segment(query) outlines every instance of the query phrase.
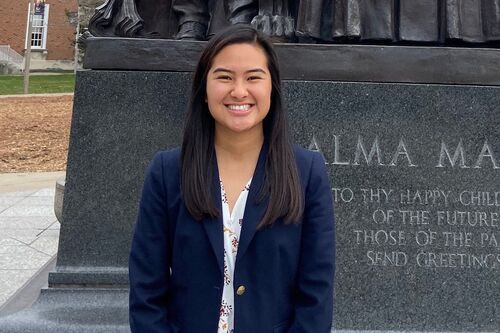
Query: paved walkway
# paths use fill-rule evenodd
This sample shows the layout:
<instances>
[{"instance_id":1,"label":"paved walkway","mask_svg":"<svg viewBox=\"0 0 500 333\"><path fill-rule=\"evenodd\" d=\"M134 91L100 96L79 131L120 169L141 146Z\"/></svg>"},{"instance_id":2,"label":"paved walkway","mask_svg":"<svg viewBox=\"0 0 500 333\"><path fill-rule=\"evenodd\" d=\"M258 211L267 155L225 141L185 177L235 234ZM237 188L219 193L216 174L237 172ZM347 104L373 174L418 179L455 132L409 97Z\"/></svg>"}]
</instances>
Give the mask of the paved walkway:
<instances>
[{"instance_id":1,"label":"paved walkway","mask_svg":"<svg viewBox=\"0 0 500 333\"><path fill-rule=\"evenodd\" d=\"M57 252L60 225L54 214L54 199L56 180L65 176L63 172L53 172L49 173L38 173L0 174L0 309L21 292L41 270L53 261Z\"/></svg>"},{"instance_id":2,"label":"paved walkway","mask_svg":"<svg viewBox=\"0 0 500 333\"><path fill-rule=\"evenodd\" d=\"M74 93L41 93L39 94L20 94L4 95L0 95L0 98L4 98L21 97L52 97L65 96L74 95Z\"/></svg>"}]
</instances>

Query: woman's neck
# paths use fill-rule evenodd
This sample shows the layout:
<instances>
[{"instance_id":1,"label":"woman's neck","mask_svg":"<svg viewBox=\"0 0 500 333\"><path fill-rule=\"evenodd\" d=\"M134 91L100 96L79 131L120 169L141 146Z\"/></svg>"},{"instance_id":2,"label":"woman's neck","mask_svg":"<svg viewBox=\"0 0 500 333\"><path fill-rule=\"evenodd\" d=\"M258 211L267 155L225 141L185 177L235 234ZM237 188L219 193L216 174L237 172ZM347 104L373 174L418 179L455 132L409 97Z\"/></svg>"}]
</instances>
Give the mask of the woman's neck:
<instances>
[{"instance_id":1,"label":"woman's neck","mask_svg":"<svg viewBox=\"0 0 500 333\"><path fill-rule=\"evenodd\" d=\"M254 174L257 163L264 139L262 128L256 128L255 131L247 131L238 133L217 129L215 133L215 149L220 181L224 184L224 189L228 203L229 211L231 212L242 190Z\"/></svg>"},{"instance_id":2,"label":"woman's neck","mask_svg":"<svg viewBox=\"0 0 500 333\"><path fill-rule=\"evenodd\" d=\"M233 160L242 160L253 157L260 152L264 139L263 131L254 131L236 134L233 132L229 133L222 130L216 130L215 137L215 148L218 156L232 159Z\"/></svg>"}]
</instances>

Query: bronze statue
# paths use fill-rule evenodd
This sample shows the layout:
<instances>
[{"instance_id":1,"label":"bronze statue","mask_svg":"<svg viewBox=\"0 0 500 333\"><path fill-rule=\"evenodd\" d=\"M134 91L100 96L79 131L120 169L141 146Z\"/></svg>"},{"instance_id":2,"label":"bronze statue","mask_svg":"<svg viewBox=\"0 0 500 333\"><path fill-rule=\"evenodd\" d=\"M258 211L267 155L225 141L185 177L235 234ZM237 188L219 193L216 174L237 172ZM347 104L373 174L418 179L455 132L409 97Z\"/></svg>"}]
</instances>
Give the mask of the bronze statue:
<instances>
[{"instance_id":1,"label":"bronze statue","mask_svg":"<svg viewBox=\"0 0 500 333\"><path fill-rule=\"evenodd\" d=\"M297 16L296 35L303 38L324 42L362 42L369 41L391 43L447 43L466 42L479 43L500 41L500 0L376 0L337 0L329 1L301 0Z\"/></svg>"},{"instance_id":2,"label":"bronze statue","mask_svg":"<svg viewBox=\"0 0 500 333\"><path fill-rule=\"evenodd\" d=\"M209 10L207 1L201 0L172 0L172 10L177 15L179 30L175 37L178 39L201 40L205 40L210 17Z\"/></svg>"},{"instance_id":3,"label":"bronze statue","mask_svg":"<svg viewBox=\"0 0 500 333\"><path fill-rule=\"evenodd\" d=\"M488 43L496 47L500 41L500 0L299 0L120 0L108 0L102 6L98 7L89 24L90 33L95 36L104 36L206 40L215 32L230 24L244 23L253 25L279 41L318 43L374 43L433 44Z\"/></svg>"},{"instance_id":4,"label":"bronze statue","mask_svg":"<svg viewBox=\"0 0 500 333\"><path fill-rule=\"evenodd\" d=\"M89 27L92 34L98 36L106 36L133 37L137 36L137 32L142 29L143 21L136 11L134 0L108 0L106 3L96 8L96 12L89 22Z\"/></svg>"}]
</instances>

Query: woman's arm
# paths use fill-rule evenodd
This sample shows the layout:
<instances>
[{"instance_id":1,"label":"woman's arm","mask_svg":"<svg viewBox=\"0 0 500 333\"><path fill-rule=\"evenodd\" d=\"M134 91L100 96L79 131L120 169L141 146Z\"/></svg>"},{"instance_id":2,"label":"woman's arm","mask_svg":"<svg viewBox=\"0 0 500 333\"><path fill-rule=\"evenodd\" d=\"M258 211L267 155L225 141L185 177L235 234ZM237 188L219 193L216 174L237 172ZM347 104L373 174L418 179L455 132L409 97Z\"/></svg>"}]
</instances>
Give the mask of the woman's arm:
<instances>
[{"instance_id":1,"label":"woman's arm","mask_svg":"<svg viewBox=\"0 0 500 333\"><path fill-rule=\"evenodd\" d=\"M333 211L333 205L330 182L328 178L324 159L319 153L315 153L312 162L309 180L306 191L301 247L300 263L296 289L295 316L288 333L330 333L333 315L333 290L335 259L335 233Z\"/></svg>"},{"instance_id":2,"label":"woman's arm","mask_svg":"<svg viewBox=\"0 0 500 333\"><path fill-rule=\"evenodd\" d=\"M134 236L132 242L129 264L130 296L129 301L129 312L130 326L132 333L175 333L179 330L168 322L167 307L169 292L170 266L170 252L168 238L167 197L163 180L163 168L162 153L157 153L147 169Z\"/></svg>"}]
</instances>

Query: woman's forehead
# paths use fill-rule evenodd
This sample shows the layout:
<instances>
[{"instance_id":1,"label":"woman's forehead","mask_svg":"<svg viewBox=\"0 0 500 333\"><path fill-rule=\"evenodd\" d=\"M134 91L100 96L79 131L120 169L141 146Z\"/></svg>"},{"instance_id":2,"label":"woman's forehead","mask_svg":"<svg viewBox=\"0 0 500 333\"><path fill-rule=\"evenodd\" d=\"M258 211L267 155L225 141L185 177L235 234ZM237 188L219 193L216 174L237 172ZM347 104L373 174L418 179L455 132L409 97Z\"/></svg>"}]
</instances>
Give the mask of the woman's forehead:
<instances>
[{"instance_id":1,"label":"woman's forehead","mask_svg":"<svg viewBox=\"0 0 500 333\"><path fill-rule=\"evenodd\" d=\"M232 72L238 72L242 71L245 72L254 69L262 69L266 71L268 66L266 53L258 44L252 43L242 43L238 44L232 44L225 47L219 52L217 53L212 62L210 71L219 71L223 69Z\"/></svg>"}]
</instances>

